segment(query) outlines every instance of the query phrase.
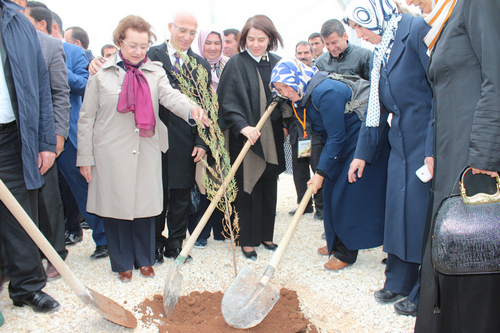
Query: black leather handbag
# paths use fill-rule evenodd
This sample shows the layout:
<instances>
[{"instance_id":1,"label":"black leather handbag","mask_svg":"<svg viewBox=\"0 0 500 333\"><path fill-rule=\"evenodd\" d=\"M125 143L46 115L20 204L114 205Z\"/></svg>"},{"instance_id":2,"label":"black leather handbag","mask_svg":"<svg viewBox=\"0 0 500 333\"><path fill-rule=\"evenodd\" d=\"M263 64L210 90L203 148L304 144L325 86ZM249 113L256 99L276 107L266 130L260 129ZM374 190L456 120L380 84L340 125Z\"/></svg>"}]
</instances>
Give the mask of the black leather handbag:
<instances>
[{"instance_id":1,"label":"black leather handbag","mask_svg":"<svg viewBox=\"0 0 500 333\"><path fill-rule=\"evenodd\" d=\"M460 185L460 195L450 196L442 201L435 215L432 228L431 249L432 261L435 269L443 274L454 275L481 274L500 273L500 182L499 177L493 178L487 175L472 175L472 168L468 168L462 173Z\"/></svg>"}]
</instances>

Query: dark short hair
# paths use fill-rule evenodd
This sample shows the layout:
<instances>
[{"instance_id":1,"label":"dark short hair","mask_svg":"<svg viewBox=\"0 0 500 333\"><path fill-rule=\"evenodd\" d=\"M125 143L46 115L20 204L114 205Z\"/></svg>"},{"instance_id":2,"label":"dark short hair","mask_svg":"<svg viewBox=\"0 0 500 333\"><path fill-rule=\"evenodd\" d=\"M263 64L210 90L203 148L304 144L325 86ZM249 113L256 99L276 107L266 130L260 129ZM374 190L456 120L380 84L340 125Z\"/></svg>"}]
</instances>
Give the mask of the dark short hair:
<instances>
[{"instance_id":1,"label":"dark short hair","mask_svg":"<svg viewBox=\"0 0 500 333\"><path fill-rule=\"evenodd\" d=\"M26 7L32 8L39 7L43 8L48 9L47 5L39 1L31 1L31 0L26 2Z\"/></svg>"},{"instance_id":2,"label":"dark short hair","mask_svg":"<svg viewBox=\"0 0 500 333\"><path fill-rule=\"evenodd\" d=\"M120 21L113 33L113 41L115 45L119 45L121 40L125 39L125 31L129 28L135 30L139 32L146 32L148 35L148 39L151 44L156 39L156 35L152 31L152 27L149 23L139 16L135 15L128 15Z\"/></svg>"},{"instance_id":3,"label":"dark short hair","mask_svg":"<svg viewBox=\"0 0 500 333\"><path fill-rule=\"evenodd\" d=\"M79 40L85 50L87 50L89 45L89 38L88 34L85 30L80 27L76 26L72 26L74 27L70 27L65 30L66 32L71 29L71 35L70 37L74 44L75 40Z\"/></svg>"},{"instance_id":4,"label":"dark short hair","mask_svg":"<svg viewBox=\"0 0 500 333\"><path fill-rule=\"evenodd\" d=\"M315 32L313 33L308 37L308 41L319 37L324 44L324 41L321 35L319 34L321 33Z\"/></svg>"},{"instance_id":5,"label":"dark short hair","mask_svg":"<svg viewBox=\"0 0 500 333\"><path fill-rule=\"evenodd\" d=\"M30 15L35 21L36 22L45 21L46 23L46 27L49 34L53 33L52 32L52 12L43 4L36 1L28 1L26 5L26 8L30 8Z\"/></svg>"},{"instance_id":6,"label":"dark short hair","mask_svg":"<svg viewBox=\"0 0 500 333\"><path fill-rule=\"evenodd\" d=\"M270 18L264 15L255 15L247 20L241 32L238 43L240 50L244 50L246 45L246 39L250 29L253 28L263 31L269 38L270 42L266 50L267 51L275 51L278 47L278 43L283 48L283 40L281 36L277 31L273 23Z\"/></svg>"},{"instance_id":7,"label":"dark short hair","mask_svg":"<svg viewBox=\"0 0 500 333\"><path fill-rule=\"evenodd\" d=\"M321 35L323 39L328 37L329 36L335 31L340 38L345 32L345 28L342 22L336 19L331 19L329 20L328 20L322 25L321 30Z\"/></svg>"},{"instance_id":8,"label":"dark short hair","mask_svg":"<svg viewBox=\"0 0 500 333\"><path fill-rule=\"evenodd\" d=\"M227 35L233 34L237 40L239 33L240 35L240 31L236 29L232 28L229 29L225 29L224 32L223 30L224 36L229 36Z\"/></svg>"},{"instance_id":9,"label":"dark short hair","mask_svg":"<svg viewBox=\"0 0 500 333\"><path fill-rule=\"evenodd\" d=\"M295 49L295 53L297 53L297 49L299 45L303 45L311 47L310 48L311 53L313 53L313 49L312 45L308 42L304 41L299 41L296 45Z\"/></svg>"},{"instance_id":10,"label":"dark short hair","mask_svg":"<svg viewBox=\"0 0 500 333\"><path fill-rule=\"evenodd\" d=\"M113 48L118 49L117 46L116 46L113 44L108 44L104 45L101 49L101 56L104 56L104 50L109 48Z\"/></svg>"},{"instance_id":11,"label":"dark short hair","mask_svg":"<svg viewBox=\"0 0 500 333\"><path fill-rule=\"evenodd\" d=\"M61 19L59 15L54 12L52 12L52 16L53 20L58 26L60 34L64 37L64 33L62 20Z\"/></svg>"}]
</instances>

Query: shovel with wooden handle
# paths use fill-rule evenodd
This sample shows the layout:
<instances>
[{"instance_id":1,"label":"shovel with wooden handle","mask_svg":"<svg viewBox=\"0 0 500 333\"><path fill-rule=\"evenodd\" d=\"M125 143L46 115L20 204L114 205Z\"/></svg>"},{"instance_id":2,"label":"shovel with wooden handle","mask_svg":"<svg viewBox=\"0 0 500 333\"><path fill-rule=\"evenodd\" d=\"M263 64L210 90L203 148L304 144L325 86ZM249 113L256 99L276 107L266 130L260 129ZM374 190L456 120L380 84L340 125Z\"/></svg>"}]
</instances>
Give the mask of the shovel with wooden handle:
<instances>
[{"instance_id":1,"label":"shovel with wooden handle","mask_svg":"<svg viewBox=\"0 0 500 333\"><path fill-rule=\"evenodd\" d=\"M183 278L179 271L180 270L180 266L186 259L193 247L198 237L212 214L230 182L247 153L251 147L251 142L247 141L232 166L219 190L212 199L210 204L188 240L173 264L168 270L167 277L164 289L164 308L168 319L171 316L178 299ZM256 127L260 131L278 103L277 101L272 102L264 113L256 126Z\"/></svg>"},{"instance_id":2,"label":"shovel with wooden handle","mask_svg":"<svg viewBox=\"0 0 500 333\"><path fill-rule=\"evenodd\" d=\"M244 329L253 327L259 324L267 315L271 310L279 298L279 291L271 286L269 282L273 275L286 249L298 222L304 211L310 199L314 189L313 185L310 185L303 197L299 206L289 226L262 277L260 277L249 268L245 266L239 273L236 278L225 293L222 300L222 313L227 324L239 329Z\"/></svg>"},{"instance_id":3,"label":"shovel with wooden handle","mask_svg":"<svg viewBox=\"0 0 500 333\"><path fill-rule=\"evenodd\" d=\"M38 228L2 181L0 179L0 199L14 216L50 262L57 270L83 303L92 307L106 319L116 324L130 328L135 328L137 325L137 320L133 314L112 300L83 285L60 257Z\"/></svg>"}]
</instances>

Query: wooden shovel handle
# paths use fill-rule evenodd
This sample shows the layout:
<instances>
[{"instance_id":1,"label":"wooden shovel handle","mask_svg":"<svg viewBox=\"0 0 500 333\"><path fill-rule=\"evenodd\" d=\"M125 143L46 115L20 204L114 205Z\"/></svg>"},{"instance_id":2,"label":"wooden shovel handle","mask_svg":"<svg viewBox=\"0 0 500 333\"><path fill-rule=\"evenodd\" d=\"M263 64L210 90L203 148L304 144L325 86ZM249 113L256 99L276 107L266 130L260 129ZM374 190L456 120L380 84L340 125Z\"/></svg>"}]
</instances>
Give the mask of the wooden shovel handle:
<instances>
[{"instance_id":1,"label":"wooden shovel handle","mask_svg":"<svg viewBox=\"0 0 500 333\"><path fill-rule=\"evenodd\" d=\"M310 200L314 190L314 185L310 184L300 203L287 230L284 235L269 264L272 268L276 269L284 253L296 227L300 218L303 214L309 201Z\"/></svg>"},{"instance_id":2,"label":"wooden shovel handle","mask_svg":"<svg viewBox=\"0 0 500 333\"><path fill-rule=\"evenodd\" d=\"M86 288L78 279L60 257L25 211L6 186L1 179L0 181L0 199L14 216L51 263L80 298L86 293Z\"/></svg>"},{"instance_id":3,"label":"wooden shovel handle","mask_svg":"<svg viewBox=\"0 0 500 333\"><path fill-rule=\"evenodd\" d=\"M181 263L182 263L190 252L196 241L212 214L223 195L225 190L251 147L250 141L247 141L233 164L224 181L215 196L213 197L211 202L207 209L198 223L197 226L184 246L179 256ZM278 103L277 101L272 102L264 113L255 128L260 131Z\"/></svg>"}]
</instances>

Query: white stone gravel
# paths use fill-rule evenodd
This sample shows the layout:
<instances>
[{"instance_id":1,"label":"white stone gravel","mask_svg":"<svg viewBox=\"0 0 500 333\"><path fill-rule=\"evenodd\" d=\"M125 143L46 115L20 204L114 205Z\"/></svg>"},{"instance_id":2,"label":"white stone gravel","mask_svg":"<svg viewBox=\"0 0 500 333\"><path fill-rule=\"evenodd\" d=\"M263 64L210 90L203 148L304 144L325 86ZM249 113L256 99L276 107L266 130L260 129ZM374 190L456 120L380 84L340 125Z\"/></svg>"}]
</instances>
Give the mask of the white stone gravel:
<instances>
[{"instance_id":1,"label":"white stone gravel","mask_svg":"<svg viewBox=\"0 0 500 333\"><path fill-rule=\"evenodd\" d=\"M297 291L304 313L321 332L336 333L388 332L393 333L413 331L415 318L395 315L392 305L380 305L374 301L373 292L383 287L385 266L380 263L385 255L380 248L360 251L358 259L354 265L337 272L327 271L322 266L328 259L317 253L317 248L326 245L320 237L323 232L323 223L313 219L313 214L307 214L301 218L278 269L271 281L277 288L284 287ZM48 283L44 291L56 298L62 305L58 312L50 314L36 314L27 306L22 308L14 307L5 288L0 294L0 308L6 320L4 326L0 327L0 332L128 332L132 331L106 321L94 309L84 306L62 278ZM108 258L92 261L88 258L95 248L89 231L85 231L84 241L68 248L70 252L66 262L80 280L87 286L121 304L130 311L147 297L163 293L166 271L173 261L166 259L163 264L155 265L156 276L153 280L142 277L136 269L132 281L127 284L120 283L116 273L111 272ZM206 249L194 249L191 253L194 260L184 265L181 270L184 279L182 285L181 296L194 291L225 291L234 279L231 251L227 243L209 238ZM274 241L278 244L292 218L287 212L296 207L296 196L291 175L283 174L280 178L275 236ZM245 259L237 247L238 270L245 265L261 276L273 254L262 247L257 248L258 261ZM138 319L139 325L133 332L158 332L156 327L146 327ZM133 313L139 318L139 313Z\"/></svg>"}]
</instances>

